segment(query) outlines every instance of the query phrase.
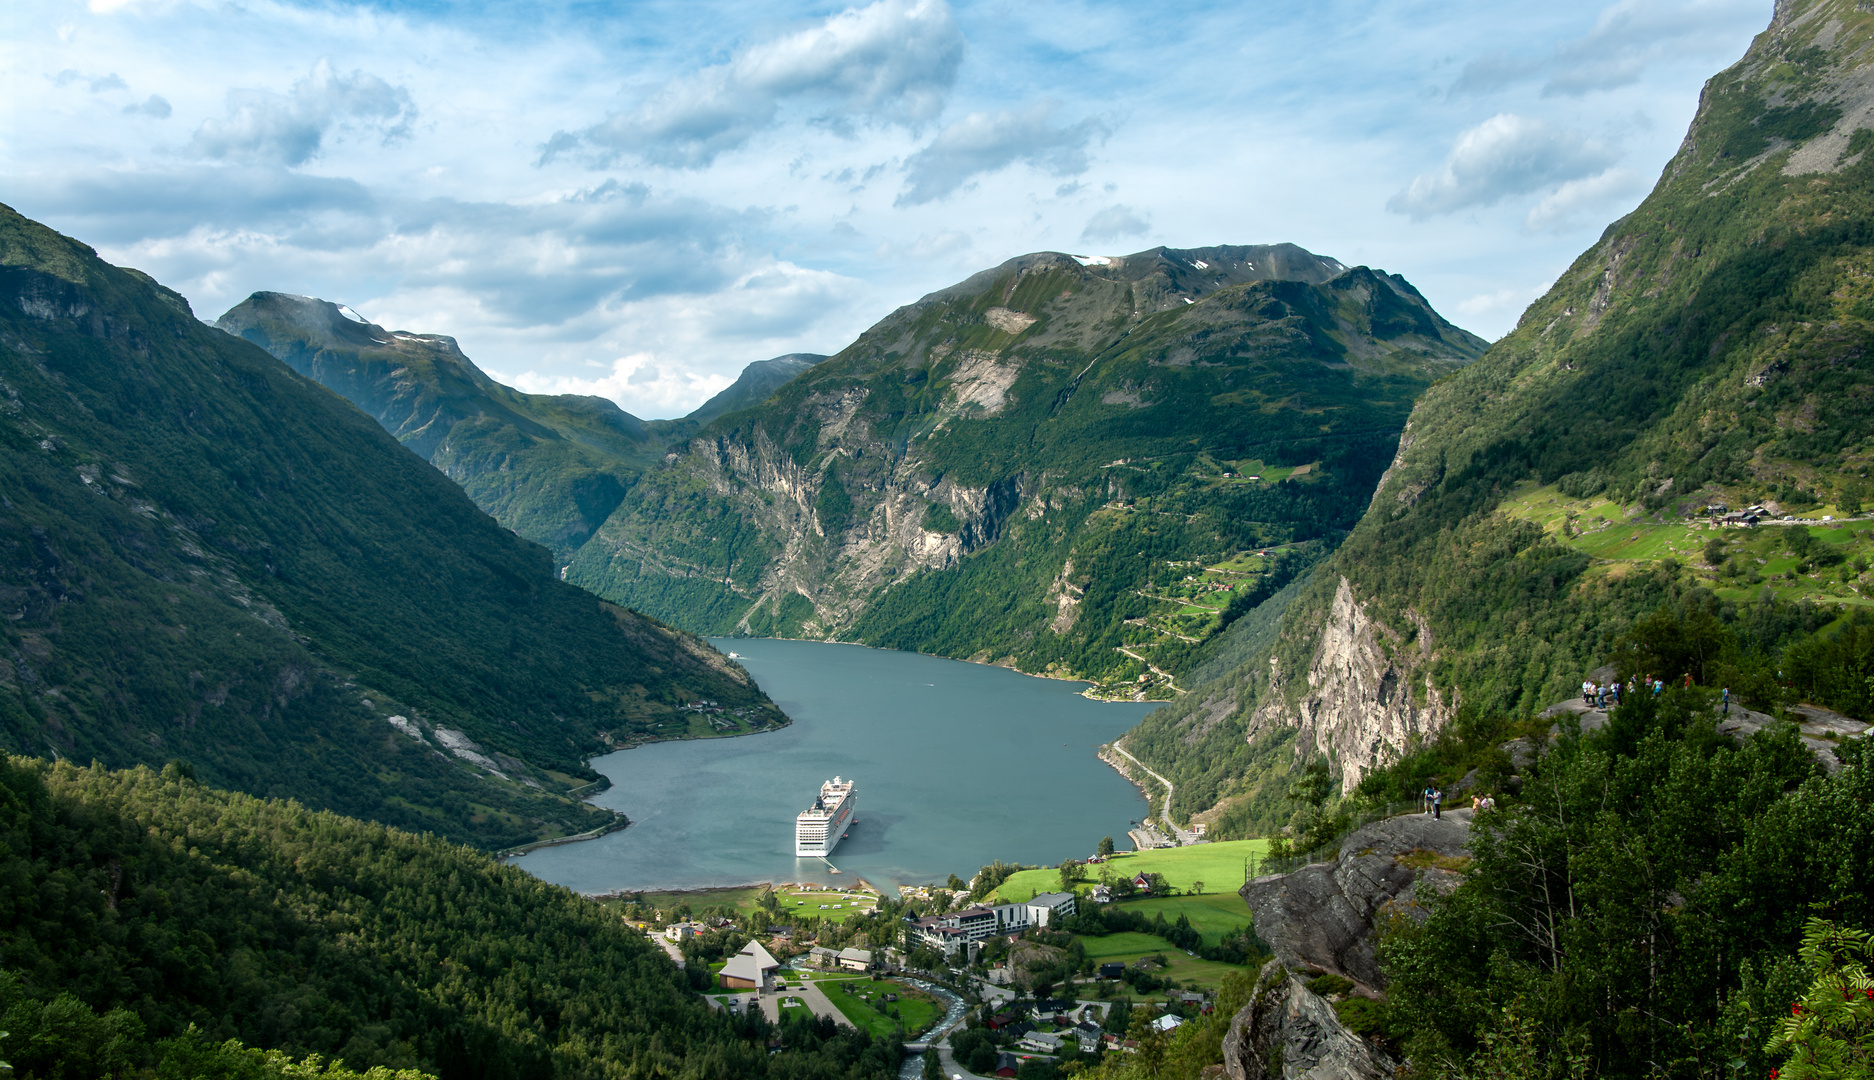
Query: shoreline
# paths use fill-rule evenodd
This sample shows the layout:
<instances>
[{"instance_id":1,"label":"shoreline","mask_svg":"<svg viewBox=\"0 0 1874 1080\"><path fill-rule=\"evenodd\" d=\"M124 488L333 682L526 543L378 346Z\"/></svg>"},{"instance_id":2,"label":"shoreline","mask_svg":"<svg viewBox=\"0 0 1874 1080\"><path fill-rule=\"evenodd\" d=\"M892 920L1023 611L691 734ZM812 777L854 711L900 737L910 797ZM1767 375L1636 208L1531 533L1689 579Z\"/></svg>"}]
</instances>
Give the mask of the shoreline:
<instances>
[{"instance_id":1,"label":"shoreline","mask_svg":"<svg viewBox=\"0 0 1874 1080\"><path fill-rule=\"evenodd\" d=\"M1153 806L1153 791L1143 782L1134 776L1126 766L1126 759L1115 750L1116 743L1102 744L1099 748L1097 757L1112 768L1136 788L1147 803L1149 813Z\"/></svg>"},{"instance_id":2,"label":"shoreline","mask_svg":"<svg viewBox=\"0 0 1874 1080\"><path fill-rule=\"evenodd\" d=\"M1088 700L1105 703L1138 704L1152 703L1169 704L1173 699L1162 700L1141 698L1121 699L1096 696L1091 693L1099 684L1080 676L1064 677L1026 671L1014 666L993 661L869 645L862 642L820 638L792 638L772 636L751 636L739 638L716 635L697 635L707 640L733 641L737 640L801 642L819 644L848 645L875 651L885 651L998 668L1026 677L1051 681L1084 683L1086 688L1076 693Z\"/></svg>"}]
</instances>

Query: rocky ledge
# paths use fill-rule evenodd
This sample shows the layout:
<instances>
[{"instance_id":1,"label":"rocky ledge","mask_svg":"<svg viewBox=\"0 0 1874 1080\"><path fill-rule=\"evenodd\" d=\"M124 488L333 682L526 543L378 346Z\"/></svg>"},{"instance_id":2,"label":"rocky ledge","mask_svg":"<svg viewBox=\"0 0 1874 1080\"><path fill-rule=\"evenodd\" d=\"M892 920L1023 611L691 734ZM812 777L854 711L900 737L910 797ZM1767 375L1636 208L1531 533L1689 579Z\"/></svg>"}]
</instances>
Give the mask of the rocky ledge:
<instances>
[{"instance_id":1,"label":"rocky ledge","mask_svg":"<svg viewBox=\"0 0 1874 1080\"><path fill-rule=\"evenodd\" d=\"M1348 834L1333 862L1305 867L1292 873L1261 877L1248 882L1240 891L1253 912L1256 931L1286 968L1344 975L1372 994L1384 989L1384 981L1375 956L1375 926L1390 910L1421 918L1420 895L1455 887L1468 840L1472 811L1462 809L1446 811L1441 818L1417 814L1381 820Z\"/></svg>"},{"instance_id":2,"label":"rocky ledge","mask_svg":"<svg viewBox=\"0 0 1874 1080\"><path fill-rule=\"evenodd\" d=\"M1394 1076L1397 1063L1366 1040L1348 1030L1338 1018L1331 1003L1308 989L1305 983L1278 960L1271 961L1262 969L1250 1001L1234 1018L1223 1042L1223 1073L1232 1080L1385 1080Z\"/></svg>"}]
</instances>

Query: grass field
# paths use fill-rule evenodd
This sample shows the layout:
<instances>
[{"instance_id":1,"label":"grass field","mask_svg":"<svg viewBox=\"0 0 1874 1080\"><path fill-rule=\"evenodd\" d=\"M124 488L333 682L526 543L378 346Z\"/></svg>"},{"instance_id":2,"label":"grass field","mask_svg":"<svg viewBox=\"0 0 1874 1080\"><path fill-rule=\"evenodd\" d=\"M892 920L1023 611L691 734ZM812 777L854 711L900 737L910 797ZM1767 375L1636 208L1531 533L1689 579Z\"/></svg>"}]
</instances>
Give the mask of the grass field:
<instances>
[{"instance_id":1,"label":"grass field","mask_svg":"<svg viewBox=\"0 0 1874 1080\"><path fill-rule=\"evenodd\" d=\"M1186 892L1201 881L1205 893L1233 894L1244 883L1244 862L1252 855L1259 857L1266 854L1268 842L1265 838L1135 852L1118 852L1104 865L1087 867L1088 878L1077 887L1082 891L1090 889L1102 868L1110 868L1114 877L1133 877L1141 873L1160 873L1173 888ZM1058 869L1020 871L1008 879L991 895L1001 903L1022 902L1041 892L1057 891L1060 885Z\"/></svg>"},{"instance_id":2,"label":"grass field","mask_svg":"<svg viewBox=\"0 0 1874 1080\"><path fill-rule=\"evenodd\" d=\"M901 1026L908 1037L920 1033L943 1015L944 1009L926 993L893 981L861 979L817 979L816 984L841 1013L857 1027L876 1036L886 1035ZM898 993L899 1001L886 1003L880 999L887 993ZM898 1017L886 1014L883 1009L896 1009Z\"/></svg>"},{"instance_id":3,"label":"grass field","mask_svg":"<svg viewBox=\"0 0 1874 1080\"><path fill-rule=\"evenodd\" d=\"M1126 910L1137 911L1149 918L1161 912L1168 923L1175 923L1180 915L1187 917L1191 925L1202 934L1206 946L1216 946L1225 934L1242 927L1251 925L1253 921L1249 908L1239 895L1227 893L1128 901L1123 905Z\"/></svg>"},{"instance_id":4,"label":"grass field","mask_svg":"<svg viewBox=\"0 0 1874 1080\"><path fill-rule=\"evenodd\" d=\"M1111 962L1132 963L1143 957L1162 954L1168 962L1167 968L1157 974L1181 983L1191 983L1200 988L1216 990L1227 973L1242 970L1239 966L1192 957L1153 935L1138 933L1117 933L1100 937L1083 937L1079 939L1086 951L1087 957L1096 964ZM1147 998L1163 996L1147 994Z\"/></svg>"},{"instance_id":5,"label":"grass field","mask_svg":"<svg viewBox=\"0 0 1874 1080\"><path fill-rule=\"evenodd\" d=\"M1802 512L1792 524L1806 525L1816 546L1806 561L1791 552L1784 523L1767 521L1754 528L1719 529L1703 521L1680 520L1661 522L1600 498L1577 500L1561 495L1555 487L1526 486L1502 504L1499 512L1538 523L1555 539L1595 559L1589 574L1612 574L1673 557L1721 597L1730 600L1756 600L1767 588L1781 599L1854 606L1874 606L1874 575L1852 569L1858 559L1863 567L1874 561L1874 524L1866 520L1822 522L1822 516L1841 517L1839 509L1824 505ZM1732 569L1729 574L1706 564L1703 551L1713 537L1723 540Z\"/></svg>"}]
</instances>

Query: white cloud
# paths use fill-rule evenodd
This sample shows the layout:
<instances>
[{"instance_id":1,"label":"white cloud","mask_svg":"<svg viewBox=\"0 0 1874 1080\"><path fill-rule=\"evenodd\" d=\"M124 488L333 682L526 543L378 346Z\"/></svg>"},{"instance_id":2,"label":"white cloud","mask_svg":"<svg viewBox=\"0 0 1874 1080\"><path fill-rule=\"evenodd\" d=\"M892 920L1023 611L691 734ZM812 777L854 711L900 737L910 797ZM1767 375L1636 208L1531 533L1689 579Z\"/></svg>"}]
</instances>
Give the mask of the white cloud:
<instances>
[{"instance_id":1,"label":"white cloud","mask_svg":"<svg viewBox=\"0 0 1874 1080\"><path fill-rule=\"evenodd\" d=\"M1761 6L1753 0L1694 0L1669 4L1656 0L1620 0L1601 11L1591 31L1579 38L1562 42L1555 50L1553 66L1544 94L1574 96L1631 85L1639 81L1646 67L1666 56L1682 56L1689 52L1703 53L1730 46L1730 30L1740 19L1753 17Z\"/></svg>"},{"instance_id":2,"label":"white cloud","mask_svg":"<svg viewBox=\"0 0 1874 1080\"><path fill-rule=\"evenodd\" d=\"M1017 110L974 112L943 129L930 143L906 160L907 186L894 202L895 206L915 206L947 196L975 177L1023 162L1056 177L1072 177L1089 169L1088 144L1111 133L1103 123L1091 118L1059 128L1052 121L1060 106L1054 101L1040 101Z\"/></svg>"},{"instance_id":3,"label":"white cloud","mask_svg":"<svg viewBox=\"0 0 1874 1080\"><path fill-rule=\"evenodd\" d=\"M527 393L588 395L609 398L634 415L651 419L679 415L733 383L733 377L717 373L700 373L660 368L653 353L637 353L612 359L606 374L588 378L563 374L545 374L530 370L507 376L493 371L491 375Z\"/></svg>"},{"instance_id":4,"label":"white cloud","mask_svg":"<svg viewBox=\"0 0 1874 1080\"><path fill-rule=\"evenodd\" d=\"M1473 207L1489 206L1509 196L1529 193L1555 184L1599 173L1612 164L1616 154L1609 148L1578 131L1557 129L1543 120L1503 112L1459 134L1442 170L1420 175L1388 201L1387 209L1420 220Z\"/></svg>"},{"instance_id":5,"label":"white cloud","mask_svg":"<svg viewBox=\"0 0 1874 1080\"><path fill-rule=\"evenodd\" d=\"M1525 228L1530 231L1560 231L1579 225L1584 219L1605 220L1610 203L1642 194L1647 190L1647 179L1636 172L1622 168L1611 168L1597 175L1568 181L1540 201L1525 217Z\"/></svg>"},{"instance_id":6,"label":"white cloud","mask_svg":"<svg viewBox=\"0 0 1874 1080\"><path fill-rule=\"evenodd\" d=\"M1552 285L1553 281L1546 281L1532 287L1506 287L1491 292L1474 295L1456 303L1455 310L1461 322L1481 321L1496 325L1513 325L1517 316L1532 302L1547 292Z\"/></svg>"},{"instance_id":7,"label":"white cloud","mask_svg":"<svg viewBox=\"0 0 1874 1080\"><path fill-rule=\"evenodd\" d=\"M1141 235L1149 231L1149 213L1143 214L1124 204L1114 204L1093 214L1082 231L1081 240L1103 241Z\"/></svg>"},{"instance_id":8,"label":"white cloud","mask_svg":"<svg viewBox=\"0 0 1874 1080\"><path fill-rule=\"evenodd\" d=\"M1452 95L1491 93L1547 74L1543 96L1578 96L1617 89L1639 83L1648 67L1667 59L1681 59L1689 55L1721 55L1734 48L1736 25L1759 17L1763 4L1757 0L1685 0L1675 3L1658 0L1620 0L1602 9L1588 33L1560 40L1548 54L1516 54L1500 49L1481 54L1469 62L1449 89Z\"/></svg>"},{"instance_id":9,"label":"white cloud","mask_svg":"<svg viewBox=\"0 0 1874 1080\"><path fill-rule=\"evenodd\" d=\"M237 90L228 92L228 113L222 118L205 121L187 148L192 155L213 160L298 166L318 155L328 132L345 121L355 121L362 127L380 129L386 141L405 135L416 111L407 89L390 85L375 75L359 71L340 76L334 72L329 60L321 59L307 76L295 83L287 96L262 90Z\"/></svg>"},{"instance_id":10,"label":"white cloud","mask_svg":"<svg viewBox=\"0 0 1874 1080\"><path fill-rule=\"evenodd\" d=\"M743 49L726 62L670 82L633 110L615 114L578 135L558 131L542 148L542 164L583 144L598 148L601 164L622 152L656 164L687 168L703 168L774 124L784 103L797 98L828 110L814 119L838 130L849 131L854 119L915 127L936 117L943 107L963 56L964 40L943 0L879 0L865 8L850 8L808 29Z\"/></svg>"},{"instance_id":11,"label":"white cloud","mask_svg":"<svg viewBox=\"0 0 1874 1080\"><path fill-rule=\"evenodd\" d=\"M159 119L168 119L172 114L173 110L169 102L163 96L151 94L144 102L127 105L121 110L128 115L141 115Z\"/></svg>"}]
</instances>

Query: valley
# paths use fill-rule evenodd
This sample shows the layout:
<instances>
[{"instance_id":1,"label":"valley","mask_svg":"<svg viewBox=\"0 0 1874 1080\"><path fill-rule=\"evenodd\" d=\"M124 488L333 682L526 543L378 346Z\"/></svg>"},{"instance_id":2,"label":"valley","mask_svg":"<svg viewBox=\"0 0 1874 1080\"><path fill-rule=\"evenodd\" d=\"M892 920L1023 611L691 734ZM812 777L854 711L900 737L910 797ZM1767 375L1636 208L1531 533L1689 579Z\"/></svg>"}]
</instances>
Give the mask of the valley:
<instances>
[{"instance_id":1,"label":"valley","mask_svg":"<svg viewBox=\"0 0 1874 1080\"><path fill-rule=\"evenodd\" d=\"M15 79L35 124L41 81L98 160L84 182L32 175L21 196L94 227L112 256L186 272L217 307L258 285L334 282L417 330L368 321L344 302L257 290L209 322L177 290L0 205L0 1073L26 1080L1857 1080L1874 1060L1874 9L1848 0L1776 0L1763 32L1705 85L1676 151L1642 199L1625 147L1655 122L1618 91L1697 59L1713 4L1542 13L1587 36L1464 17L1528 53L1299 54L1339 83L1375 83L1342 161L1283 162L1314 216L1240 168L1229 196L1249 211L1203 202L1221 151L1192 144L1173 160L1180 182L1139 184L1131 117L1165 103L1028 12L881 0L751 40L685 38L689 73L666 74L626 40L674 41L660 19L527 12L556 33L598 30L589 48L640 62L615 86L580 67L587 41L537 39L581 83L548 109L518 60L492 86L448 102L334 53L284 92L219 86L145 94L153 63ZM1156 243L1191 224L1293 223L1342 255L1397 254L1373 219L1420 239L1407 261L1452 312L1481 319L1512 306L1493 343L1454 324L1401 275L1282 243L1177 247ZM429 140L468 114L530 160L499 192ZM1230 137L1264 154L1281 122L1334 114L1317 75L1256 99ZM953 84L1026 52L1059 52L1075 77L993 87L1001 111L953 108ZM107 23L157 27L166 6L94 4L21 55L85 48ZM113 123L182 134L138 189ZM1415 101L1487 116L1436 151ZM345 176L422 159L420 195ZM345 22L402 45L421 19L400 10ZM618 402L696 402L687 415L647 421ZM1412 11L1412 30L1457 40L1448 12ZM1632 205L1593 239L1568 218ZM1022 97L1097 82L1111 101ZM991 16L1013 45L964 51ZM1126 256L1023 248L1149 244ZM887 261L940 269L862 282Z\"/></svg>"}]
</instances>

